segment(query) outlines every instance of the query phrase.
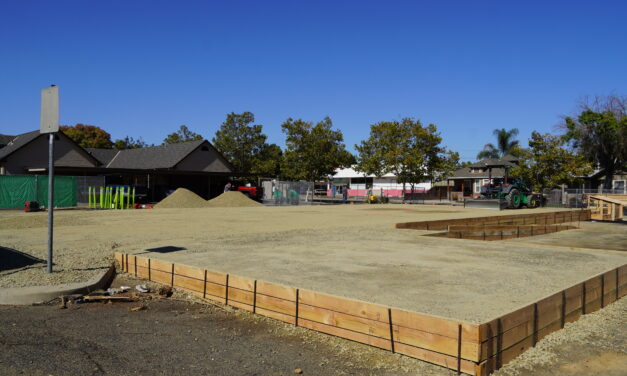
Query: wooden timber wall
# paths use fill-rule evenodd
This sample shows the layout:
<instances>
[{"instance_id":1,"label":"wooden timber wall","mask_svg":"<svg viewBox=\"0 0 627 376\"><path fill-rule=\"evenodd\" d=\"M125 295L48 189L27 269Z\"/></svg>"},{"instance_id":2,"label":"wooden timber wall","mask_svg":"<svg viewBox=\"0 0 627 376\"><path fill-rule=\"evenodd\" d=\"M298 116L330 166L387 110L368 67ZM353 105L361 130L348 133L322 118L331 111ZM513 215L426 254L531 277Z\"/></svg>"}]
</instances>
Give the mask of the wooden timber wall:
<instances>
[{"instance_id":1,"label":"wooden timber wall","mask_svg":"<svg viewBox=\"0 0 627 376\"><path fill-rule=\"evenodd\" d=\"M418 313L282 285L134 255L116 253L115 258L121 270L141 278L167 285L187 291L200 298L228 305L298 326L333 335L416 358L470 375L486 375L512 359L526 349L531 334L534 343L543 336L562 327L564 322L574 321L583 313L591 312L627 294L627 265L603 274L604 281L599 291L599 276L557 294L560 298L566 296L566 309L556 308L553 296L533 304L535 315L530 330L528 306L524 308L483 324L476 324ZM558 314L558 326L554 325L555 309L566 312L562 320ZM602 293L605 297L603 301L598 300ZM580 299L582 293L586 299Z\"/></svg>"},{"instance_id":2,"label":"wooden timber wall","mask_svg":"<svg viewBox=\"0 0 627 376\"><path fill-rule=\"evenodd\" d=\"M469 226L470 225L551 225L556 224L590 220L591 210L571 210L569 211L564 211L522 214L465 218L427 221L399 223L396 224L396 228L403 229L428 230L447 230L448 226L463 225Z\"/></svg>"},{"instance_id":3,"label":"wooden timber wall","mask_svg":"<svg viewBox=\"0 0 627 376\"><path fill-rule=\"evenodd\" d=\"M574 226L562 225L507 225L463 226L455 225L453 226L448 226L448 230L444 233L430 234L432 236L438 236L459 239L482 240L489 241L511 239L523 237L528 237L563 231L578 228Z\"/></svg>"}]
</instances>

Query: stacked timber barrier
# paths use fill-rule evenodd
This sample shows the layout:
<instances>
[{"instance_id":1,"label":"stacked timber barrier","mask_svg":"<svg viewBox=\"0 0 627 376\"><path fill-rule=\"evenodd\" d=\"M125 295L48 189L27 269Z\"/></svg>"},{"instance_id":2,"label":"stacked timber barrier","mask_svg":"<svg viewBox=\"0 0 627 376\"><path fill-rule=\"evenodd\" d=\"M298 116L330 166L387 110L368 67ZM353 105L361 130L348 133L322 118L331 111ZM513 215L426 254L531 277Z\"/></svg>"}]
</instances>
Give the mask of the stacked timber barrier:
<instances>
[{"instance_id":1,"label":"stacked timber barrier","mask_svg":"<svg viewBox=\"0 0 627 376\"><path fill-rule=\"evenodd\" d=\"M489 241L510 239L535 236L578 228L574 226L564 225L484 225L466 226L454 225L448 227L447 232L442 233L430 234L427 236L447 237L457 239L464 239Z\"/></svg>"},{"instance_id":2,"label":"stacked timber barrier","mask_svg":"<svg viewBox=\"0 0 627 376\"><path fill-rule=\"evenodd\" d=\"M444 318L321 293L175 263L116 252L115 257L121 270L139 277L186 291L202 299L220 303L302 327L362 343L422 360L470 375L487 375L513 359L548 334L563 327L564 323L575 321L583 314L595 311L627 294L627 264L611 270L515 311L482 324L478 324Z\"/></svg>"},{"instance_id":3,"label":"stacked timber barrier","mask_svg":"<svg viewBox=\"0 0 627 376\"><path fill-rule=\"evenodd\" d=\"M562 211L538 213L476 217L415 222L397 223L395 228L404 229L427 230L448 230L448 226L469 226L506 225L548 225L591 220L591 210L571 210L569 211Z\"/></svg>"}]
</instances>

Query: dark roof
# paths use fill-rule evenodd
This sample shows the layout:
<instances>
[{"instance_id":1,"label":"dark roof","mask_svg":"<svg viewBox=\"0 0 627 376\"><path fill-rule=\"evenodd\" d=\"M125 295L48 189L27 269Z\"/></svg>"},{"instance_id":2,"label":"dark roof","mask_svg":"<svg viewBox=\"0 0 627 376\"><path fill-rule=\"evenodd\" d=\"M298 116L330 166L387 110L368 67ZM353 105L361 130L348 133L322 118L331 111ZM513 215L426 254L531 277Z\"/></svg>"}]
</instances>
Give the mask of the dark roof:
<instances>
[{"instance_id":1,"label":"dark roof","mask_svg":"<svg viewBox=\"0 0 627 376\"><path fill-rule=\"evenodd\" d=\"M85 148L85 150L99 161L105 166L121 151L116 149L107 149L89 148Z\"/></svg>"},{"instance_id":2,"label":"dark roof","mask_svg":"<svg viewBox=\"0 0 627 376\"><path fill-rule=\"evenodd\" d=\"M490 166L515 166L519 159L511 155L507 155L501 158L490 158L479 161L468 166L472 168L484 168Z\"/></svg>"},{"instance_id":3,"label":"dark roof","mask_svg":"<svg viewBox=\"0 0 627 376\"><path fill-rule=\"evenodd\" d=\"M447 179L464 179L462 178L473 179L488 178L489 174L488 170L476 172L471 172L471 168L466 167L457 170ZM503 178L505 174L505 168L492 168L492 178Z\"/></svg>"},{"instance_id":4,"label":"dark roof","mask_svg":"<svg viewBox=\"0 0 627 376\"><path fill-rule=\"evenodd\" d=\"M6 146L0 149L0 160L6 157L23 146L27 144L35 139L40 135L40 130L30 132L26 133L15 136Z\"/></svg>"},{"instance_id":5,"label":"dark roof","mask_svg":"<svg viewBox=\"0 0 627 376\"><path fill-rule=\"evenodd\" d=\"M0 134L0 148L4 147L6 145L16 137L17 136L13 136Z\"/></svg>"},{"instance_id":6,"label":"dark roof","mask_svg":"<svg viewBox=\"0 0 627 376\"><path fill-rule=\"evenodd\" d=\"M117 154L110 159L106 166L108 168L133 169L165 169L172 168L184 158L206 141L203 140L194 141L133 149L120 150Z\"/></svg>"}]
</instances>

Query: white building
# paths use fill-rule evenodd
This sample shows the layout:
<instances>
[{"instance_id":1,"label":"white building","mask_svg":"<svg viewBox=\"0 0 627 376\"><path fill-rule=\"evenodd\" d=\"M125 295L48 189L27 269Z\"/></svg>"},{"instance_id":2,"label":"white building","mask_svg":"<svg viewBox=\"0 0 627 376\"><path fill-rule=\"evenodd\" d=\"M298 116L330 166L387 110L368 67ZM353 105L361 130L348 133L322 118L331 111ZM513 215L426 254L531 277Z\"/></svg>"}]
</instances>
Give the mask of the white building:
<instances>
[{"instance_id":1,"label":"white building","mask_svg":"<svg viewBox=\"0 0 627 376\"><path fill-rule=\"evenodd\" d=\"M383 195L390 197L403 197L403 184L397 182L397 178L394 174L388 173L381 177L376 177L373 175L366 175L351 168L344 169L337 169L331 178L328 187L328 195L333 195L333 190L335 187L335 194L340 194L347 186L349 191L349 196L365 196L368 188L372 189L373 193L377 195L383 193ZM430 190L432 185L431 182L425 182L414 185L414 192L426 192ZM405 184L405 193L411 193L411 184Z\"/></svg>"}]
</instances>

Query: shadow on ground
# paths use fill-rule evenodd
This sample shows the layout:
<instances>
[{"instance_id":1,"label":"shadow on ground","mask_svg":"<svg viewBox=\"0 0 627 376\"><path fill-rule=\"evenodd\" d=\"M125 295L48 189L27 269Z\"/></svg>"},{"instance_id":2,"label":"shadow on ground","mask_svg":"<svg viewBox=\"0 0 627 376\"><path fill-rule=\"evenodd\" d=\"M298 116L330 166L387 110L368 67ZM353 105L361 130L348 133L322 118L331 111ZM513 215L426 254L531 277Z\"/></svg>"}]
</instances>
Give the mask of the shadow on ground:
<instances>
[{"instance_id":1,"label":"shadow on ground","mask_svg":"<svg viewBox=\"0 0 627 376\"><path fill-rule=\"evenodd\" d=\"M165 246L161 247L151 248L146 249L142 252L136 254L153 253L169 253L178 251L182 250L186 250L187 249L183 247L173 246Z\"/></svg>"},{"instance_id":2,"label":"shadow on ground","mask_svg":"<svg viewBox=\"0 0 627 376\"><path fill-rule=\"evenodd\" d=\"M4 247L0 247L0 272L3 271L21 268L37 264L40 264L44 263L44 260L39 259L14 249Z\"/></svg>"}]
</instances>

